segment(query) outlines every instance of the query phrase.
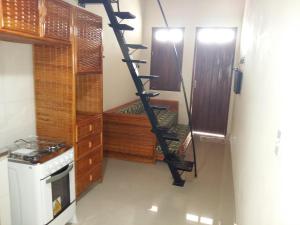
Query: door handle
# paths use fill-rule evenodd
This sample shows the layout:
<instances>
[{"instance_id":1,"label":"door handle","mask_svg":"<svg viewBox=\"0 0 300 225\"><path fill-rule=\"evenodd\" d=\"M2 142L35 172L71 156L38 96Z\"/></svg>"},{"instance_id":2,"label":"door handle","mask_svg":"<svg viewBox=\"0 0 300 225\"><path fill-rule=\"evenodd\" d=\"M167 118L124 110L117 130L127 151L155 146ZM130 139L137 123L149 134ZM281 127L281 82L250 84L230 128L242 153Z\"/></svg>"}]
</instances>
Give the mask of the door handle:
<instances>
[{"instance_id":1,"label":"door handle","mask_svg":"<svg viewBox=\"0 0 300 225\"><path fill-rule=\"evenodd\" d=\"M73 164L71 165L69 165L68 168L61 173L54 176L46 180L46 182L47 184L52 183L58 180L59 180L64 177L68 175L69 173L73 168L74 167Z\"/></svg>"}]
</instances>

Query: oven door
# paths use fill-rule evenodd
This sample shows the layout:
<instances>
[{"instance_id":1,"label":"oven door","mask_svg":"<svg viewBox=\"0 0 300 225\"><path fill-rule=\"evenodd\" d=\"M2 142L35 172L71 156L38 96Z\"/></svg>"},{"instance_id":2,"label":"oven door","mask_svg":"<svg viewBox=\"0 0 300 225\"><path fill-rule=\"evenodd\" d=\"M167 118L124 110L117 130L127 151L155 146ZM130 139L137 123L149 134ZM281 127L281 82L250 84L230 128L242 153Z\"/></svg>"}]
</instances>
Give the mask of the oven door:
<instances>
[{"instance_id":1,"label":"oven door","mask_svg":"<svg viewBox=\"0 0 300 225\"><path fill-rule=\"evenodd\" d=\"M44 212L44 223L46 224L57 217L75 201L75 181L74 162L57 171L41 181L42 183L42 208Z\"/></svg>"}]
</instances>

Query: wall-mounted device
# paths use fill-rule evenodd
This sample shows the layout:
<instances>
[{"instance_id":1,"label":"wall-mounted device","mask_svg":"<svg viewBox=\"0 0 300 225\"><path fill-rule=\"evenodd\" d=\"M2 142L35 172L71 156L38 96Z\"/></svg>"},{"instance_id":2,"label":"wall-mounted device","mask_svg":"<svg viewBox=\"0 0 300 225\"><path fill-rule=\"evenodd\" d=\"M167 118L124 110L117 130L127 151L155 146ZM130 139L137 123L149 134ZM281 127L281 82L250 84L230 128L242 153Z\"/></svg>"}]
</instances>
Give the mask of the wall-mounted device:
<instances>
[{"instance_id":1,"label":"wall-mounted device","mask_svg":"<svg viewBox=\"0 0 300 225\"><path fill-rule=\"evenodd\" d=\"M235 94L240 94L241 92L242 81L243 77L243 73L239 68L235 68L234 71L234 90Z\"/></svg>"}]
</instances>

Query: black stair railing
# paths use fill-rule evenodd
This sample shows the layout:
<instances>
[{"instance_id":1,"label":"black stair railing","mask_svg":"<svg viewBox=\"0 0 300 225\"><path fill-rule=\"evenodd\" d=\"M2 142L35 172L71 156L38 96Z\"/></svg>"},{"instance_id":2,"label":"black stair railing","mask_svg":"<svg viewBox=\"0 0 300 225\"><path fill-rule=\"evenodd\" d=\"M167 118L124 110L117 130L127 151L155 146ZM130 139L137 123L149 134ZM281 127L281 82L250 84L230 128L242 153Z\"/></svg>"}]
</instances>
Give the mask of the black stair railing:
<instances>
[{"instance_id":1,"label":"black stair railing","mask_svg":"<svg viewBox=\"0 0 300 225\"><path fill-rule=\"evenodd\" d=\"M174 180L173 184L177 186L184 186L185 182L182 178L180 171L186 171L190 172L193 170L194 162L186 161L182 160L175 154L170 152L167 142L169 140L175 141L179 141L179 140L176 134L168 131L167 129L160 127L155 114L153 110L165 110L165 107L161 107L150 105L150 99L159 95L159 93L145 90L144 85L142 82L143 79L148 79L148 80L157 78L159 76L151 75L139 75L137 64L142 63L146 63L146 61L133 59L131 58L130 49L138 50L139 49L147 49L147 47L142 45L136 44L127 44L124 35L125 31L133 30L133 28L125 24L120 24L118 18L122 20L125 19L132 19L136 17L128 12L120 12L119 1L105 0L79 0L79 4L94 3L102 3L104 6L110 22L110 27L112 27L122 52L124 58L121 60L126 63L137 91L137 96L139 96L152 127L152 131L156 136L158 142L164 155L164 160L167 164ZM118 8L118 12L115 12L112 5L113 3L117 3Z\"/></svg>"}]
</instances>

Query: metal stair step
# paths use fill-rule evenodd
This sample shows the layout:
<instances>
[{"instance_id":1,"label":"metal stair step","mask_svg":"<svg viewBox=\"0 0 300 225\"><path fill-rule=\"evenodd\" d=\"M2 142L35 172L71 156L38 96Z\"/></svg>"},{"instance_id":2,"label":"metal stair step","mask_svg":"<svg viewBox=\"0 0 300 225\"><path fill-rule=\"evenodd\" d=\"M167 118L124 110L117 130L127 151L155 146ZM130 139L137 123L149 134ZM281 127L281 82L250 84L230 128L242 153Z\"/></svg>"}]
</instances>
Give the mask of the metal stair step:
<instances>
[{"instance_id":1,"label":"metal stair step","mask_svg":"<svg viewBox=\"0 0 300 225\"><path fill-rule=\"evenodd\" d=\"M104 0L79 0L78 3L81 4L96 4L99 3L97 4L101 3L102 5L103 1ZM111 0L111 3L118 3L118 0Z\"/></svg>"},{"instance_id":2,"label":"metal stair step","mask_svg":"<svg viewBox=\"0 0 300 225\"><path fill-rule=\"evenodd\" d=\"M164 106L150 105L150 107L154 110L161 110L161 111L169 109L169 107L168 106Z\"/></svg>"},{"instance_id":3,"label":"metal stair step","mask_svg":"<svg viewBox=\"0 0 300 225\"><path fill-rule=\"evenodd\" d=\"M171 129L168 127L163 126L159 126L156 128L160 131L158 132L165 132L165 133L169 131ZM172 133L171 131L170 133ZM173 134L174 134L174 133L173 132Z\"/></svg>"},{"instance_id":4,"label":"metal stair step","mask_svg":"<svg viewBox=\"0 0 300 225\"><path fill-rule=\"evenodd\" d=\"M144 64L148 62L144 60L135 60L131 59L131 60L122 59L123 62L130 62L140 64Z\"/></svg>"},{"instance_id":5,"label":"metal stair step","mask_svg":"<svg viewBox=\"0 0 300 225\"><path fill-rule=\"evenodd\" d=\"M161 94L159 92L145 91L140 95L139 93L135 94L138 96L140 96L155 97Z\"/></svg>"},{"instance_id":6,"label":"metal stair step","mask_svg":"<svg viewBox=\"0 0 300 225\"><path fill-rule=\"evenodd\" d=\"M127 47L133 49L146 49L149 47L139 44L126 44Z\"/></svg>"},{"instance_id":7,"label":"metal stair step","mask_svg":"<svg viewBox=\"0 0 300 225\"><path fill-rule=\"evenodd\" d=\"M81 4L92 4L99 3L103 3L103 1L101 0L79 0L78 3Z\"/></svg>"},{"instance_id":8,"label":"metal stair step","mask_svg":"<svg viewBox=\"0 0 300 225\"><path fill-rule=\"evenodd\" d=\"M194 163L190 161L173 161L175 162L171 162L176 169L179 170L188 172L192 172L194 165Z\"/></svg>"},{"instance_id":9,"label":"metal stair step","mask_svg":"<svg viewBox=\"0 0 300 225\"><path fill-rule=\"evenodd\" d=\"M134 19L137 17L129 12L116 12L114 13L115 15L116 16L121 19Z\"/></svg>"},{"instance_id":10,"label":"metal stair step","mask_svg":"<svg viewBox=\"0 0 300 225\"><path fill-rule=\"evenodd\" d=\"M166 132L167 133L162 133L162 137L166 140L174 141L178 141L179 142L180 141L176 133L172 133Z\"/></svg>"},{"instance_id":11,"label":"metal stair step","mask_svg":"<svg viewBox=\"0 0 300 225\"><path fill-rule=\"evenodd\" d=\"M139 75L138 78L143 79L150 79L151 80L152 79L159 78L159 76L155 75Z\"/></svg>"},{"instance_id":12,"label":"metal stair step","mask_svg":"<svg viewBox=\"0 0 300 225\"><path fill-rule=\"evenodd\" d=\"M115 25L109 24L109 26L119 30L126 31L130 31L134 30L134 28L126 24L117 24Z\"/></svg>"}]
</instances>

